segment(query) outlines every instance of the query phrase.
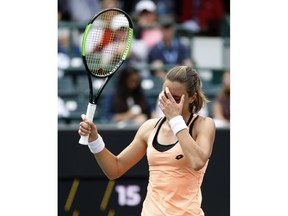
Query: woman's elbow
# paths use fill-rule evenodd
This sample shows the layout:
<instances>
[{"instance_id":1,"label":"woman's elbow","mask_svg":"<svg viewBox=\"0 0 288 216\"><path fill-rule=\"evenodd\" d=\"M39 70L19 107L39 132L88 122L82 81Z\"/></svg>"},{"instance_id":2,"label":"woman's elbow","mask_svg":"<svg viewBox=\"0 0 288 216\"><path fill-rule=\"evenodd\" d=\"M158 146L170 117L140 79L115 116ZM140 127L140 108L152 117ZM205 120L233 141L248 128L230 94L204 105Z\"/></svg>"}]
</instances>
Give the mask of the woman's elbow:
<instances>
[{"instance_id":1,"label":"woman's elbow","mask_svg":"<svg viewBox=\"0 0 288 216\"><path fill-rule=\"evenodd\" d=\"M123 175L119 173L105 173L106 177L110 180L115 180L121 177Z\"/></svg>"},{"instance_id":2,"label":"woman's elbow","mask_svg":"<svg viewBox=\"0 0 288 216\"><path fill-rule=\"evenodd\" d=\"M108 176L106 177L110 180L116 180L118 178L113 176L112 176Z\"/></svg>"},{"instance_id":3,"label":"woman's elbow","mask_svg":"<svg viewBox=\"0 0 288 216\"><path fill-rule=\"evenodd\" d=\"M200 165L196 165L192 166L192 168L194 171L198 171L202 169L204 166Z\"/></svg>"},{"instance_id":4,"label":"woman's elbow","mask_svg":"<svg viewBox=\"0 0 288 216\"><path fill-rule=\"evenodd\" d=\"M192 164L192 168L194 171L198 171L202 169L206 164L207 160L200 160L198 161L194 161Z\"/></svg>"}]
</instances>

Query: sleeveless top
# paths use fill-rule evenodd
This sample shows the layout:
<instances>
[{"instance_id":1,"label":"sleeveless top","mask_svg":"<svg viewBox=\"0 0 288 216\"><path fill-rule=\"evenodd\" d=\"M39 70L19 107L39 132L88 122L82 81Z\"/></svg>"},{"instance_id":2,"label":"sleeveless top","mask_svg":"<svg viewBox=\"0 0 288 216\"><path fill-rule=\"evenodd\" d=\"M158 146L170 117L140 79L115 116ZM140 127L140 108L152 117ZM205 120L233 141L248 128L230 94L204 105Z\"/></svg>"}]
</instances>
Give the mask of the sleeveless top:
<instances>
[{"instance_id":1,"label":"sleeveless top","mask_svg":"<svg viewBox=\"0 0 288 216\"><path fill-rule=\"evenodd\" d=\"M194 171L189 165L183 153L181 146L177 140L176 143L168 145L162 145L158 143L157 138L160 129L166 118L164 117L158 121L148 141L147 152L147 156L149 167L149 182L147 188L147 194L143 204L141 216L204 216L204 213L201 208L202 197L201 190L201 186L208 163L199 171ZM198 114L192 121L188 131L192 137L192 130L194 123L198 118ZM190 120L193 116L192 113ZM186 124L189 125L190 121Z\"/></svg>"}]
</instances>

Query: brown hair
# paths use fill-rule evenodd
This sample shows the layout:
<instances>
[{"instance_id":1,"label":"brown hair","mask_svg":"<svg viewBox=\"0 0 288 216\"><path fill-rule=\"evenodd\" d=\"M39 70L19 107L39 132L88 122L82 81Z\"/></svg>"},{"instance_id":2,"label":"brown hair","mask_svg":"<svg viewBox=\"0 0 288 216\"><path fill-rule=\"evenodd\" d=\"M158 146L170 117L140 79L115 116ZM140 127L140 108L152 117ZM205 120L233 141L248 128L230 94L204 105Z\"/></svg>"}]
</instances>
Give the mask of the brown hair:
<instances>
[{"instance_id":1,"label":"brown hair","mask_svg":"<svg viewBox=\"0 0 288 216\"><path fill-rule=\"evenodd\" d=\"M196 70L189 66L177 66L171 69L170 69L166 75L165 80L167 79L173 82L176 81L178 82L186 85L186 90L189 96L190 97L192 97L196 92L196 99L191 103L189 108L190 112L194 112L195 113L199 112L208 100L207 99L203 93L201 82L199 75Z\"/></svg>"}]
</instances>

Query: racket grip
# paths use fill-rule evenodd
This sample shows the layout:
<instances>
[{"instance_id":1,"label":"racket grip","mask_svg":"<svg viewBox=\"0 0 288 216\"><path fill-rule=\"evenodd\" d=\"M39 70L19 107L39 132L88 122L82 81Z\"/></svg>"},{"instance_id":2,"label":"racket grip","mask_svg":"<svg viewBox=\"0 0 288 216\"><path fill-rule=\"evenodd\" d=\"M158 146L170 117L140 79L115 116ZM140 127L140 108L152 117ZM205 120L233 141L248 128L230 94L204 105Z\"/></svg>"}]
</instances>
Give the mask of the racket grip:
<instances>
[{"instance_id":1,"label":"racket grip","mask_svg":"<svg viewBox=\"0 0 288 216\"><path fill-rule=\"evenodd\" d=\"M86 118L91 121L93 121L94 114L96 110L96 104L91 104L89 101L87 108L86 114ZM79 139L79 144L86 145L88 145L88 136L81 136L80 141Z\"/></svg>"}]
</instances>

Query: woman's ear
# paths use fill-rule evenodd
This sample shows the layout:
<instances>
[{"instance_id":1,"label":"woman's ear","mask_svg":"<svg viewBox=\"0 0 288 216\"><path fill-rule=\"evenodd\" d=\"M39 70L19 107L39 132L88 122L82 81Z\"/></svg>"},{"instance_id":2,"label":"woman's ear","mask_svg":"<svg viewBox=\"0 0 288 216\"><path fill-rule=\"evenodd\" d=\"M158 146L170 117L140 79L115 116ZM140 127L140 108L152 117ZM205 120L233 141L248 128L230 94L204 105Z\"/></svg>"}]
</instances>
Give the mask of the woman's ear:
<instances>
[{"instance_id":1,"label":"woman's ear","mask_svg":"<svg viewBox=\"0 0 288 216\"><path fill-rule=\"evenodd\" d=\"M196 91L193 96L189 98L189 103L193 103L196 99L197 95Z\"/></svg>"}]
</instances>

